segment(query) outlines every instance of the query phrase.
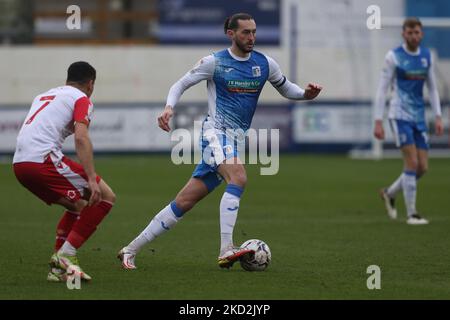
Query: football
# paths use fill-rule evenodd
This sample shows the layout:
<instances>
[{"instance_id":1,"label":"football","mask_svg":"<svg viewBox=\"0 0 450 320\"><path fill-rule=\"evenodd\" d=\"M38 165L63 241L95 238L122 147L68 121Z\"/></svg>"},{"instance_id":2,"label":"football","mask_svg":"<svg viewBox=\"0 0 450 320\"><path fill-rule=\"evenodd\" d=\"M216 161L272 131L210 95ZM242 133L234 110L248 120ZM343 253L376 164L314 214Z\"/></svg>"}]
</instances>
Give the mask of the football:
<instances>
[{"instance_id":1,"label":"football","mask_svg":"<svg viewBox=\"0 0 450 320\"><path fill-rule=\"evenodd\" d=\"M255 251L244 255L240 258L240 263L243 269L247 271L263 271L267 268L270 263L271 259L271 252L269 247L264 241L257 239L251 239L244 242L240 247L248 249Z\"/></svg>"}]
</instances>

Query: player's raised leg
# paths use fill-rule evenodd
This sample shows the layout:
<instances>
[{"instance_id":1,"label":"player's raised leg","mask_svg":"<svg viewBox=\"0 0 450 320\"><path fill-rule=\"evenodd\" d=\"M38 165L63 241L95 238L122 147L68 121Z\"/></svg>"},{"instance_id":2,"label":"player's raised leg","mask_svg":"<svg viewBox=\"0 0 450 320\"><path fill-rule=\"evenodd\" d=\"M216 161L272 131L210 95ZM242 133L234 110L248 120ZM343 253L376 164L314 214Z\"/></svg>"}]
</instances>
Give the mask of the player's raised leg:
<instances>
[{"instance_id":1,"label":"player's raised leg","mask_svg":"<svg viewBox=\"0 0 450 320\"><path fill-rule=\"evenodd\" d=\"M233 241L233 232L237 217L240 203L240 199L245 187L247 180L245 169L238 157L234 157L227 160L218 167L218 171L227 182L227 186L220 202L220 221L221 243L218 263L221 268L229 268L243 255L251 251L246 249L241 249L234 246Z\"/></svg>"},{"instance_id":2,"label":"player's raised leg","mask_svg":"<svg viewBox=\"0 0 450 320\"><path fill-rule=\"evenodd\" d=\"M165 207L152 219L147 227L132 241L125 247L120 250L118 256L122 263L123 268L128 269L136 269L135 258L137 254L142 248L146 244L173 228L186 212L193 208L195 204L205 197L209 192L207 185L201 179L192 177L177 195L175 199Z\"/></svg>"}]
</instances>

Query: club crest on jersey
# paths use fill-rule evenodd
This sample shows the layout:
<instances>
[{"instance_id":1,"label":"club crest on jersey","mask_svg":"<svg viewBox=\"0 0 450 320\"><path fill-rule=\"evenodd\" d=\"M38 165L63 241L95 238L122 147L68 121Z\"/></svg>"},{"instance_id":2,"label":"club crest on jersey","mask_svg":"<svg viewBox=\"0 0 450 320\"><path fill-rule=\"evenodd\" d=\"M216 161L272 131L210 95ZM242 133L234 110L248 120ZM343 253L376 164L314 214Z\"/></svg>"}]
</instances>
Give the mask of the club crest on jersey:
<instances>
[{"instance_id":1,"label":"club crest on jersey","mask_svg":"<svg viewBox=\"0 0 450 320\"><path fill-rule=\"evenodd\" d=\"M260 77L261 75L261 71L260 66L253 66L252 69L252 73L254 77Z\"/></svg>"},{"instance_id":2,"label":"club crest on jersey","mask_svg":"<svg viewBox=\"0 0 450 320\"><path fill-rule=\"evenodd\" d=\"M421 62L423 67L428 67L428 62L426 58L421 58Z\"/></svg>"},{"instance_id":3,"label":"club crest on jersey","mask_svg":"<svg viewBox=\"0 0 450 320\"><path fill-rule=\"evenodd\" d=\"M67 197L70 199L74 199L76 196L76 192L73 190L68 190L67 193Z\"/></svg>"}]
</instances>

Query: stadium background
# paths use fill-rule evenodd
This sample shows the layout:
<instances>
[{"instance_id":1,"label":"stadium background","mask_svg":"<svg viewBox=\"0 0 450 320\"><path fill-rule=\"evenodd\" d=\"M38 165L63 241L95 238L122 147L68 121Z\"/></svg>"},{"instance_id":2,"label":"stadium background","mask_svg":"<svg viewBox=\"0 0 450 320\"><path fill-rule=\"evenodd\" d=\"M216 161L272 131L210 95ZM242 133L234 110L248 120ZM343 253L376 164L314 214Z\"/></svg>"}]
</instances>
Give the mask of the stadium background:
<instances>
[{"instance_id":1,"label":"stadium background","mask_svg":"<svg viewBox=\"0 0 450 320\"><path fill-rule=\"evenodd\" d=\"M0 153L2 157L0 186L3 252L9 252L14 258L1 261L1 271L7 270L0 293L0 298L97 298L190 299L407 298L448 298L449 256L443 244L448 240L448 212L449 168L447 159L432 159L430 172L420 185L419 207L423 207L433 223L422 230L387 221L375 190L397 177L401 169L400 160L356 161L347 157L348 151L371 148L371 105L383 59L387 50L401 43L400 28L369 30L366 25L368 5L380 6L382 18L411 16L445 18L450 17L450 2L443 0L338 0L260 0L222 1L190 0L98 0L94 1L20 0L0 0ZM244 10L254 15L258 28L256 48L276 59L288 77L303 87L310 81L322 84L325 88L317 101L294 103L284 99L269 84L263 91L253 124L254 128L280 128L282 154L279 174L272 177L259 176L256 166L248 166L250 182L238 221L236 242L259 236L268 242L274 254L273 266L264 274L222 273L214 265L218 236L217 206L221 192L217 192L194 209L194 213L141 258L142 268L139 273L123 275L111 257L118 248L137 234L154 214L172 198L187 178L193 167L188 165L176 166L170 162L169 152L174 143L156 124L156 117L163 107L169 87L202 57L229 45L221 28L226 15ZM119 200L112 214L80 254L82 261L97 277L96 283L77 293L42 284L59 208L43 206L16 182L9 165L20 127L34 95L64 82L67 66L75 60L86 60L96 68L98 75L93 99L96 109L91 132L98 159L97 169L118 195ZM446 132L442 138L431 135L432 147L449 150L450 28L426 28L424 44L433 48ZM192 120L203 120L207 105L205 85L196 85L184 94L176 110L174 128L191 128ZM377 292L366 289L366 267L371 264L382 264L386 271L386 287ZM74 3L81 8L81 30L68 30L66 8ZM191 289L198 284L184 278L194 271L203 289ZM239 282L236 288L226 288L227 281ZM382 35L374 48L373 36L377 32ZM73 152L73 141L68 140L65 150ZM136 287L127 289L125 283L138 282ZM393 145L388 134L387 148ZM429 116L429 126L433 128L433 118Z\"/></svg>"}]
</instances>

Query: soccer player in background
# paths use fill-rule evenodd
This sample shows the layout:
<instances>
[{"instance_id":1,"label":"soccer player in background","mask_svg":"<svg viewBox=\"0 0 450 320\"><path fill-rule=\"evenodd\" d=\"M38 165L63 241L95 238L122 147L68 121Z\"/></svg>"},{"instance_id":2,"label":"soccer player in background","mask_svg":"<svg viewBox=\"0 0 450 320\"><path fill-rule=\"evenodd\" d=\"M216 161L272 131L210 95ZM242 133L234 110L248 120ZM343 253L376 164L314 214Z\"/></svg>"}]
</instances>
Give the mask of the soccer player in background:
<instances>
[{"instance_id":1,"label":"soccer player in background","mask_svg":"<svg viewBox=\"0 0 450 320\"><path fill-rule=\"evenodd\" d=\"M405 41L402 45L388 52L385 58L385 63L377 93L376 104L374 132L375 137L381 140L385 137L383 122L384 110L388 88L392 86L393 92L388 117L397 146L401 149L404 164L402 174L388 187L380 190L380 194L385 203L388 215L393 219L397 219L397 212L395 206L395 197L402 189L407 211L407 223L413 225L428 224L428 220L419 215L416 206L416 199L417 181L424 175L428 168L428 154L429 144L425 119L425 107L423 97L423 88L425 83L428 87L430 101L435 117L435 135L443 135L443 126L441 118L441 109L434 71L434 63L429 49L420 45L423 35L422 24L418 18L409 18L404 21L402 35Z\"/></svg>"},{"instance_id":2,"label":"soccer player in background","mask_svg":"<svg viewBox=\"0 0 450 320\"><path fill-rule=\"evenodd\" d=\"M249 250L241 250L233 245L232 237L240 202L247 180L245 168L239 160L235 141L236 137L229 130L248 130L257 105L258 98L267 79L284 97L295 100L309 100L315 98L322 89L319 85L309 83L305 90L287 80L281 71L279 66L272 58L253 50L256 34L256 25L254 20L249 14L239 13L232 16L225 21L224 30L232 43L231 47L203 58L187 73L170 88L166 105L164 110L158 119L159 127L166 131L170 132L169 121L174 113L173 109L184 91L203 80L207 80L207 85L209 112L202 126L201 144L203 157L195 169L191 178L172 201L158 213L140 235L119 251L119 257L125 269L135 269L135 256L143 246L174 227L187 211L216 188L224 178L227 184L219 206L221 243L218 263L221 268L228 268Z\"/></svg>"},{"instance_id":3,"label":"soccer player in background","mask_svg":"<svg viewBox=\"0 0 450 320\"><path fill-rule=\"evenodd\" d=\"M89 63L80 61L69 65L66 85L54 88L36 97L18 135L16 149L13 160L13 168L18 181L26 188L47 204L58 204L66 209L57 226L55 247L50 262L50 270L47 277L48 281L60 282L66 280L66 271L69 267L84 280L91 280L90 276L81 269L76 255L77 251L92 234L102 220L110 211L115 201L113 190L95 173L92 144L88 132L93 106L89 98L93 94L96 71ZM76 152L81 164L73 161L62 154L62 145L65 139L74 133Z\"/></svg>"}]
</instances>

